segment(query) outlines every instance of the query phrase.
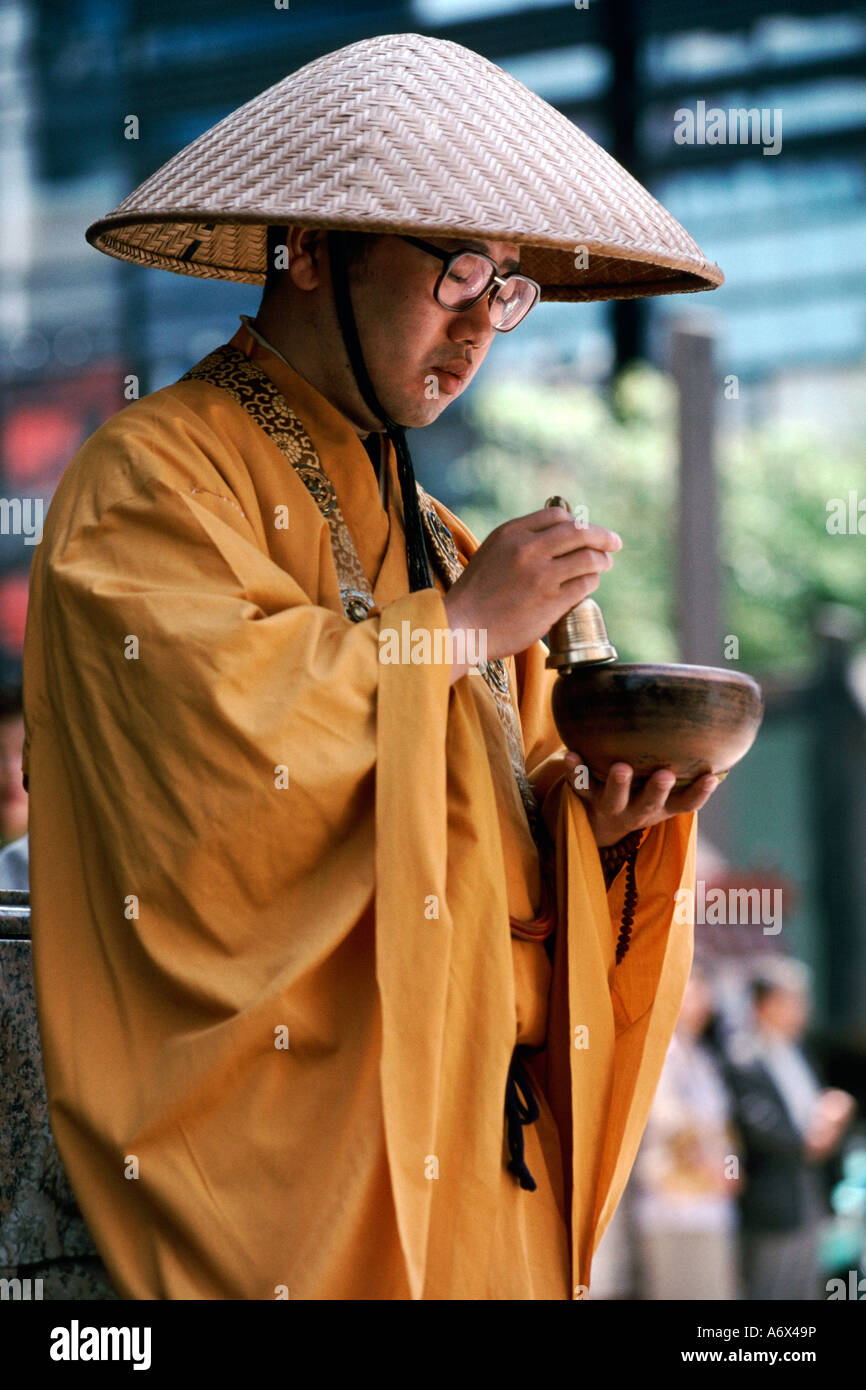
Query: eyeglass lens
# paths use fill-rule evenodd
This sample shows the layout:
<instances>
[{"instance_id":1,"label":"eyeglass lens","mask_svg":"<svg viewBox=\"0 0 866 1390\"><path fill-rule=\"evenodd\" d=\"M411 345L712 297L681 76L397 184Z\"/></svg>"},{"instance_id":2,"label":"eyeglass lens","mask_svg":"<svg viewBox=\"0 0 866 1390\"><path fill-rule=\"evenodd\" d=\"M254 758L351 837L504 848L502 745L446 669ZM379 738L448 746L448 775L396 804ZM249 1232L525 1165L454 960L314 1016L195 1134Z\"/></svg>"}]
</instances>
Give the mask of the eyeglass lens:
<instances>
[{"instance_id":1,"label":"eyeglass lens","mask_svg":"<svg viewBox=\"0 0 866 1390\"><path fill-rule=\"evenodd\" d=\"M481 256L467 251L456 258L441 281L438 297L443 307L457 310L469 307L482 296L492 280L494 272L489 261ZM515 275L503 286L499 286L490 306L491 324L494 328L513 327L525 315L535 302L536 290L531 281Z\"/></svg>"}]
</instances>

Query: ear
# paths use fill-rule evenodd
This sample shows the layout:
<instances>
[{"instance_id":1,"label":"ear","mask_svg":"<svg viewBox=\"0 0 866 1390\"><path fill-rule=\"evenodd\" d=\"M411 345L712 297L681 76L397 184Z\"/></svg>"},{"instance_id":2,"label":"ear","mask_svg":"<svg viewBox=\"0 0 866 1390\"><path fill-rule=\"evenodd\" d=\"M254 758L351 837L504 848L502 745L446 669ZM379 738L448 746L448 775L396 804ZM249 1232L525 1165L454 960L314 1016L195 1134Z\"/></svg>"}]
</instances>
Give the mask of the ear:
<instances>
[{"instance_id":1,"label":"ear","mask_svg":"<svg viewBox=\"0 0 866 1390\"><path fill-rule=\"evenodd\" d=\"M324 242L324 232L320 230L295 227L289 228L288 245L289 259L288 272L293 282L299 289L310 291L318 288L322 284L321 261L321 253Z\"/></svg>"}]
</instances>

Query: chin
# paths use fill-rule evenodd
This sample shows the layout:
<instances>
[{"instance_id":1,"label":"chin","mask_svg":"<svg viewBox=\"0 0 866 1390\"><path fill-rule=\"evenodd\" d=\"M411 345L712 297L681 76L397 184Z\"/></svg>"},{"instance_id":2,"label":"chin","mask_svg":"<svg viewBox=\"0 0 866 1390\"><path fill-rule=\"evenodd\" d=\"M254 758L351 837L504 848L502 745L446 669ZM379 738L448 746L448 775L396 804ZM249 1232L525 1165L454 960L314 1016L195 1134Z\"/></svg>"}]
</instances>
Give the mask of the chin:
<instances>
[{"instance_id":1,"label":"chin","mask_svg":"<svg viewBox=\"0 0 866 1390\"><path fill-rule=\"evenodd\" d=\"M407 428L419 428L433 423L445 409L449 402L447 398L409 402L405 403L399 414L394 417Z\"/></svg>"}]
</instances>

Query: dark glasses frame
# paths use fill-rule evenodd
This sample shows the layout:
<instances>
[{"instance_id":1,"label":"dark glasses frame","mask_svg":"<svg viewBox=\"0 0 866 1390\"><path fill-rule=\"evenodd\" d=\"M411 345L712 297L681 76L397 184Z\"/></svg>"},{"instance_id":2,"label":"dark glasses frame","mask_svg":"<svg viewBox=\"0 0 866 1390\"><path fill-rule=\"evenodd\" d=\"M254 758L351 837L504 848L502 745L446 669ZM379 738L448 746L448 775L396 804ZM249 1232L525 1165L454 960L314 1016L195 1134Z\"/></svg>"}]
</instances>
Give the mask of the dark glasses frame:
<instances>
[{"instance_id":1,"label":"dark glasses frame","mask_svg":"<svg viewBox=\"0 0 866 1390\"><path fill-rule=\"evenodd\" d=\"M515 271L502 276L496 263L486 254L467 247L455 252L448 252L414 236L397 234L403 240L438 258L443 264L443 270L434 287L434 295L440 306L452 312L467 312L495 289L503 288L510 280L517 278L531 285L535 291L535 298L518 320L506 326L490 325L498 332L508 332L520 325L540 300L541 288L539 284L521 272ZM484 289L467 304L457 307L443 303L439 296L440 288L453 263L468 254L475 256L487 262L491 269L490 279Z\"/></svg>"}]
</instances>

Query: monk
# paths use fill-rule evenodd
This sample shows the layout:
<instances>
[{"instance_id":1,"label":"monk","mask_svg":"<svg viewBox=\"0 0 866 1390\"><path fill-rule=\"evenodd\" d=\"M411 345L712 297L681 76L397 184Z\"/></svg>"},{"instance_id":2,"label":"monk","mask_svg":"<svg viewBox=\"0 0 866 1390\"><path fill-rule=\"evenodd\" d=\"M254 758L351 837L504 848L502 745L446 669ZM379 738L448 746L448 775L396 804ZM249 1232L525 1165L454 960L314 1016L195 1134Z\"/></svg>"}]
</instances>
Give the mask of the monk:
<instances>
[{"instance_id":1,"label":"monk","mask_svg":"<svg viewBox=\"0 0 866 1390\"><path fill-rule=\"evenodd\" d=\"M563 613L596 588L622 545L614 532L545 506L498 527L481 545L448 509L415 483L403 429L428 425L472 382L499 331L511 331L538 300L524 240L369 229L354 234L268 214L266 287L258 313L177 382L131 403L101 427L74 457L53 498L32 570L24 678L35 975L52 1129L82 1211L118 1291L127 1299L556 1300L588 1297L592 1259L633 1163L689 972L693 930L673 917L679 888L693 885L696 819L716 780L675 791L664 769L633 790L630 767L616 764L605 784L584 786L553 725L544 636ZM120 255L136 216L147 256L183 273L220 273L266 248L242 220L220 241L230 210L189 232L186 209L204 204L173 178L180 230L122 208L102 247ZM303 117L337 61L345 90L368 102L371 71L427 73L469 51L416 36L387 36L350 61L334 54L289 79ZM472 54L458 59L484 85L497 70ZM234 114L227 158L251 158L239 131ZM412 655L393 659L392 635L407 632ZM657 250L622 263L638 280ZM405 101L426 100L427 82L409 84Z\"/></svg>"},{"instance_id":2,"label":"monk","mask_svg":"<svg viewBox=\"0 0 866 1390\"><path fill-rule=\"evenodd\" d=\"M560 508L506 522L481 545L438 503L467 567L455 585L409 595L394 460L386 450L387 512L362 439L375 432L336 339L322 234L291 229L289 267L233 342L293 405L338 494L382 616L355 628L341 618L323 521L301 483L237 404L194 378L153 394L116 415L82 448L57 489L34 570L26 655L35 956L52 1116L59 1147L92 1232L120 1292L130 1298L436 1298L565 1298L589 1283L589 1260L630 1169L691 959L689 932L672 924L674 892L693 875L694 815L714 783L671 794L672 773L660 771L630 797L630 768L617 764L605 785L576 794L548 706L553 678L540 637L564 611L596 588L621 541L599 525L578 531ZM428 424L475 375L493 340L486 300L464 315L449 314L432 299L428 258L396 237L371 241L355 266L355 310L383 401L408 424ZM511 663L529 773L560 846L563 910L556 991L543 943L509 938L509 915L530 922L538 909L540 872L487 686L460 667L379 664L376 631L409 618L413 628L486 629L488 657ZM524 1191L502 1164L502 1098L514 1040L544 1049L556 1090L526 1133L526 1163L539 1187ZM640 903L628 956L613 966L622 883L606 891L597 849L645 828L639 863ZM484 250L501 264L520 248L493 243ZM444 389L428 400L422 383L432 371ZM445 363L465 368L453 389Z\"/></svg>"}]
</instances>

